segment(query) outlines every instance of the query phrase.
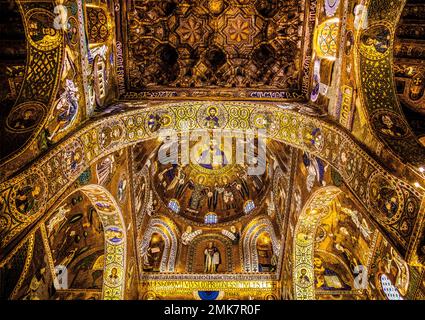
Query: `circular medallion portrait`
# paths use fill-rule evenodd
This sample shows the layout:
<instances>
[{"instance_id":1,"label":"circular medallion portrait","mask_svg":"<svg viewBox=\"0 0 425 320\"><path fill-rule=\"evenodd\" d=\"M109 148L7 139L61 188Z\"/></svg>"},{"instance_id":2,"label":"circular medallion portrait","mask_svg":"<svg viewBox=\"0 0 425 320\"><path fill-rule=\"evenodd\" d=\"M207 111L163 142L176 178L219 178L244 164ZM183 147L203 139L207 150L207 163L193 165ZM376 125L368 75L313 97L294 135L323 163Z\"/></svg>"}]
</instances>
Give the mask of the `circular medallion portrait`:
<instances>
[{"instance_id":1,"label":"circular medallion portrait","mask_svg":"<svg viewBox=\"0 0 425 320\"><path fill-rule=\"evenodd\" d=\"M65 161L62 162L63 167L63 171L67 177L71 177L75 174L81 169L84 164L84 158L85 158L83 145L80 140L76 140L72 143L68 145L64 151L65 155Z\"/></svg>"},{"instance_id":2,"label":"circular medallion portrait","mask_svg":"<svg viewBox=\"0 0 425 320\"><path fill-rule=\"evenodd\" d=\"M146 131L149 132L154 133L161 129L166 129L171 127L174 126L173 119L167 111L162 110L158 110L157 112L147 115L146 126Z\"/></svg>"},{"instance_id":3,"label":"circular medallion portrait","mask_svg":"<svg viewBox=\"0 0 425 320\"><path fill-rule=\"evenodd\" d=\"M43 205L45 201L44 197L45 191L45 183L39 174L33 173L28 176L13 188L11 198L13 201L12 206L12 210L16 212L24 217L28 217L33 215L38 212Z\"/></svg>"},{"instance_id":4,"label":"circular medallion portrait","mask_svg":"<svg viewBox=\"0 0 425 320\"><path fill-rule=\"evenodd\" d=\"M45 107L41 103L31 102L26 102L28 103L23 103L13 108L6 120L6 125L8 130L14 132L22 133L26 132L31 131L42 121L46 113Z\"/></svg>"},{"instance_id":5,"label":"circular medallion portrait","mask_svg":"<svg viewBox=\"0 0 425 320\"><path fill-rule=\"evenodd\" d=\"M305 146L311 150L315 151L319 151L322 150L325 143L325 137L321 129L316 127L312 125L306 125L303 129L303 138Z\"/></svg>"},{"instance_id":6,"label":"circular medallion portrait","mask_svg":"<svg viewBox=\"0 0 425 320\"><path fill-rule=\"evenodd\" d=\"M27 14L27 38L31 45L37 49L43 51L49 51L54 49L59 46L62 40L62 31L54 28L54 17L53 13L43 9L30 10Z\"/></svg>"},{"instance_id":7,"label":"circular medallion portrait","mask_svg":"<svg viewBox=\"0 0 425 320\"><path fill-rule=\"evenodd\" d=\"M222 128L226 125L228 117L227 111L222 107L217 106L219 105L204 105L198 110L197 119L200 127L208 129L215 129Z\"/></svg>"},{"instance_id":8,"label":"circular medallion portrait","mask_svg":"<svg viewBox=\"0 0 425 320\"><path fill-rule=\"evenodd\" d=\"M73 46L77 45L78 43L79 38L78 33L78 22L76 18L75 17L71 17L68 19L67 32L67 36L69 43Z\"/></svg>"},{"instance_id":9,"label":"circular medallion portrait","mask_svg":"<svg viewBox=\"0 0 425 320\"><path fill-rule=\"evenodd\" d=\"M119 286L122 284L123 278L123 269L120 265L116 264L113 263L106 266L105 273L104 277L105 277L104 281L109 285L113 287Z\"/></svg>"},{"instance_id":10,"label":"circular medallion portrait","mask_svg":"<svg viewBox=\"0 0 425 320\"><path fill-rule=\"evenodd\" d=\"M381 25L376 25L369 28L364 31L360 38L360 51L363 56L370 59L375 60L379 60L387 56L390 52L390 48L392 44L392 35L390 30L387 26L380 24Z\"/></svg>"},{"instance_id":11,"label":"circular medallion portrait","mask_svg":"<svg viewBox=\"0 0 425 320\"><path fill-rule=\"evenodd\" d=\"M382 175L378 173L371 176L369 181L368 186L367 198L369 206L377 213L378 218L386 221L391 220L389 221L397 220L401 213L402 209L404 205L403 196L401 190L395 187L392 182L387 179Z\"/></svg>"},{"instance_id":12,"label":"circular medallion portrait","mask_svg":"<svg viewBox=\"0 0 425 320\"><path fill-rule=\"evenodd\" d=\"M344 145L341 149L339 156L340 168L340 172L346 181L350 181L354 176L356 172L357 167L356 166L356 154L350 151L350 146L346 144L344 144Z\"/></svg>"},{"instance_id":13,"label":"circular medallion portrait","mask_svg":"<svg viewBox=\"0 0 425 320\"><path fill-rule=\"evenodd\" d=\"M108 148L118 143L122 138L124 133L120 123L116 122L102 128L101 131L99 140L102 147L104 149Z\"/></svg>"},{"instance_id":14,"label":"circular medallion portrait","mask_svg":"<svg viewBox=\"0 0 425 320\"><path fill-rule=\"evenodd\" d=\"M376 131L381 135L392 138L399 139L405 138L409 133L407 124L405 122L398 114L386 111L381 111L372 116L372 123Z\"/></svg>"}]
</instances>

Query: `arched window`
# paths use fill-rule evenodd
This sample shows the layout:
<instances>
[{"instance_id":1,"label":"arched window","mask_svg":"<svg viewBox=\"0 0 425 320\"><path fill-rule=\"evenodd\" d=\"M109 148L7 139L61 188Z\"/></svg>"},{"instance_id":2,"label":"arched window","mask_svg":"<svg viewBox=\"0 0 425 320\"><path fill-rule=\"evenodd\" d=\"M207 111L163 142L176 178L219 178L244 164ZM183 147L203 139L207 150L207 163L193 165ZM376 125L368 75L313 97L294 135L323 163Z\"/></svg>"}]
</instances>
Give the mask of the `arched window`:
<instances>
[{"instance_id":1,"label":"arched window","mask_svg":"<svg viewBox=\"0 0 425 320\"><path fill-rule=\"evenodd\" d=\"M204 220L205 224L217 224L218 220L217 214L211 212L206 214Z\"/></svg>"},{"instance_id":2,"label":"arched window","mask_svg":"<svg viewBox=\"0 0 425 320\"><path fill-rule=\"evenodd\" d=\"M176 213L179 213L180 211L180 206L179 202L175 199L172 199L169 201L168 208L171 210Z\"/></svg>"},{"instance_id":3,"label":"arched window","mask_svg":"<svg viewBox=\"0 0 425 320\"><path fill-rule=\"evenodd\" d=\"M403 300L397 288L393 285L391 281L387 276L388 275L383 274L382 276L381 274L381 285L383 290L385 294L389 300Z\"/></svg>"},{"instance_id":4,"label":"arched window","mask_svg":"<svg viewBox=\"0 0 425 320\"><path fill-rule=\"evenodd\" d=\"M244 206L244 210L245 214L248 214L252 212L255 208L255 203L251 200L249 200L245 202Z\"/></svg>"}]
</instances>

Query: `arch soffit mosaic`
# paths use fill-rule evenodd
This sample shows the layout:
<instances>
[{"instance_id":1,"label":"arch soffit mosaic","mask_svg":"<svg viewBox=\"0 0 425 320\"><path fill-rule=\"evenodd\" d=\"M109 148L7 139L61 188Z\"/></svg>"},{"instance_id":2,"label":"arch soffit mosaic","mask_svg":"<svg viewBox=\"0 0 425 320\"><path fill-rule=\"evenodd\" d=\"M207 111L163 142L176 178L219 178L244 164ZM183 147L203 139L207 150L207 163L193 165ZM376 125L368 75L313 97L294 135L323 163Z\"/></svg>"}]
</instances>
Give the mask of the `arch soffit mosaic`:
<instances>
[{"instance_id":1,"label":"arch soffit mosaic","mask_svg":"<svg viewBox=\"0 0 425 320\"><path fill-rule=\"evenodd\" d=\"M300 215L296 226L295 235L293 240L294 244L292 251L294 262L292 271L294 280L293 284L294 296L296 300L312 300L317 299L317 294L329 293L329 291L317 289L315 279L315 264L314 260L317 254L326 254L335 257L343 268L347 269L347 275L353 277L348 265L332 252L325 250L319 248L316 237L318 228L331 211L332 203L342 196L347 196L339 187L329 186L317 190L311 195L305 204ZM374 256L376 252L377 239L381 237L385 243L389 244L385 239L385 235L375 229L373 238L370 243L370 249L365 266L367 270L371 270L376 262ZM407 281L400 286L408 286L409 279L409 268L406 262L399 262L407 271ZM351 289L351 293L361 295L364 289L355 287ZM401 259L396 253L396 259ZM390 250L395 250L392 246ZM364 215L365 211L360 214ZM354 277L350 280L354 281Z\"/></svg>"},{"instance_id":2,"label":"arch soffit mosaic","mask_svg":"<svg viewBox=\"0 0 425 320\"><path fill-rule=\"evenodd\" d=\"M161 235L165 242L165 246L163 256L161 261L160 270L162 272L174 272L176 261L178 249L178 242L179 232L177 227L171 219L164 217L159 218L154 218L150 220L146 228L146 232L142 235L140 229L139 255L140 253L141 257L148 247L152 236L155 232Z\"/></svg>"},{"instance_id":3,"label":"arch soffit mosaic","mask_svg":"<svg viewBox=\"0 0 425 320\"><path fill-rule=\"evenodd\" d=\"M54 213L63 205L64 201L77 192L82 192L87 198L96 210L103 227L105 240L104 245L105 258L104 267L104 274L102 288L102 299L109 300L120 300L124 299L125 290L127 239L126 230L124 220L119 206L111 193L102 186L93 184L76 189L67 194L64 199L54 204L47 212L38 225L31 231L29 240L25 239L20 243L0 261L0 266L2 266L10 260L22 246L28 243L32 246L35 232L41 229L41 232L49 263L49 269L55 279L55 268L47 234L46 223L52 218ZM111 273L112 269L116 269L116 279L113 281L106 275ZM117 231L122 234L121 238L117 238ZM108 230L112 230L112 232L109 239L108 235ZM23 272L21 278L25 276L27 272ZM24 266L28 267L30 260Z\"/></svg>"},{"instance_id":4,"label":"arch soffit mosaic","mask_svg":"<svg viewBox=\"0 0 425 320\"><path fill-rule=\"evenodd\" d=\"M277 140L320 157L339 171L347 185L364 206L371 212L371 216L387 231L402 253L415 251L411 241L421 229L419 215L423 193L414 187L410 183L390 174L363 150L347 133L323 120L302 113L302 106L295 104L280 106L230 102L216 104L219 114L221 128L237 130L257 129L256 123L264 123L270 139ZM13 178L0 185L1 195L7 205L3 206L0 217L0 231L2 238L1 247L5 246L26 227L41 217L43 213L56 201L58 197L87 167L106 155L115 151L142 141L158 138L158 131L152 132L148 126L150 114L169 118L167 129L181 130L180 123L189 124L189 129L197 129L206 128L202 119L210 103L197 102L193 103L169 104L158 107L151 107L124 112L97 120L90 124L56 147L34 164ZM384 184L398 198L397 210L390 218L375 206L371 186ZM27 186L38 187L38 192L33 194L34 206L27 212L20 212L16 206L16 195ZM314 144L311 139L313 130L316 135ZM80 155L77 160L74 156L77 151ZM111 128L115 131L117 135L111 135ZM100 139L106 135L110 139Z\"/></svg>"},{"instance_id":5,"label":"arch soffit mosaic","mask_svg":"<svg viewBox=\"0 0 425 320\"><path fill-rule=\"evenodd\" d=\"M6 132L9 140L14 141L13 151L11 150L2 155L0 167L0 181L5 180L19 170L21 165L26 164L38 156L44 149L42 138L50 121L56 117L57 101L64 75L69 67L69 53L72 51L76 58L75 62L84 70L90 69L88 54L90 50L87 44L92 41L86 32L85 9L93 6L83 4L83 0L67 1L65 8L59 9L62 18L62 10L68 10L68 23L76 26L75 30L72 30L75 42L70 49L68 38L72 36L61 29L53 28L58 17L56 10L58 4L53 1L34 1L16 0L23 19L28 50L23 81L18 97L6 120ZM81 119L92 113L90 105L89 81L86 72L81 72L75 79L75 89L80 89L81 93L75 113L59 138L73 130ZM31 24L40 21L49 28L55 35L44 38L30 30ZM27 122L23 129L16 130L10 125L10 121L18 122ZM34 119L27 120L23 118L28 111L32 113Z\"/></svg>"},{"instance_id":6,"label":"arch soffit mosaic","mask_svg":"<svg viewBox=\"0 0 425 320\"><path fill-rule=\"evenodd\" d=\"M103 299L112 300L124 298L126 270L126 262L127 242L126 229L122 213L118 204L110 192L100 185L87 185L79 189L87 196L95 208L102 222L105 233L105 250L104 281L102 288L102 295ZM112 241L108 239L107 232L109 229L114 230L119 230L122 235L121 241ZM111 273L112 269L117 270L117 281L112 281L107 275Z\"/></svg>"},{"instance_id":7,"label":"arch soffit mosaic","mask_svg":"<svg viewBox=\"0 0 425 320\"><path fill-rule=\"evenodd\" d=\"M332 187L325 187L315 192L309 199L303 208L296 227L295 233L293 254L294 256L293 277L294 297L298 300L315 300L314 268L313 263L314 251L315 233L321 219L327 214L328 206L341 192L340 188Z\"/></svg>"},{"instance_id":8,"label":"arch soffit mosaic","mask_svg":"<svg viewBox=\"0 0 425 320\"><path fill-rule=\"evenodd\" d=\"M368 21L369 27L358 32L356 36L356 41L358 49L357 56L356 73L361 89L361 96L370 119L369 124L377 123L376 119L384 117L391 120L395 125L400 127L403 137L395 137L390 135L377 126L372 128L376 135L389 146L396 156L416 165L423 165L425 154L425 150L418 142L405 120L398 103L392 79L392 51L393 41L391 41L387 50L383 52L367 50L361 41L361 37L373 33L378 30L388 31L392 37L405 3L405 0L391 1L369 0L364 2L368 10ZM54 96L54 92L57 85L59 70L63 60L64 43L61 36L54 39L58 40L50 46L41 48L37 43L29 41L29 58L37 50L44 52L54 59L49 70L43 70L54 75L48 89L43 90L42 96L29 95L22 91L15 107L16 109L21 108L24 103L34 104L37 100L44 111L43 113L51 112L45 108L51 105L51 100ZM25 148L15 154L2 165L9 164L15 158L27 150L29 145L35 143L34 139L46 118L47 113L34 130L32 136L28 138ZM375 75L383 74L388 76L380 87L385 93L382 97L375 95L372 89L377 87L377 79ZM30 63L25 70L27 70L25 79L29 81L31 72L37 69L34 59L28 59ZM24 14L24 24L27 25L30 17L28 9L22 1L18 1ZM32 93L37 92L30 89ZM387 12L383 16L382 12ZM41 75L44 73L37 72Z\"/></svg>"},{"instance_id":9,"label":"arch soffit mosaic","mask_svg":"<svg viewBox=\"0 0 425 320\"><path fill-rule=\"evenodd\" d=\"M357 32L355 37L357 46L356 55L356 74L362 106L369 119L368 124L372 131L392 152L398 158L417 167L424 166L425 149L420 143L407 122L399 104L393 79L393 47L396 28L406 1L402 0L393 1L389 0L368 0L364 2L367 9L368 27ZM366 39L371 39L379 43L370 46ZM386 35L388 40L379 40L382 35Z\"/></svg>"},{"instance_id":10,"label":"arch soffit mosaic","mask_svg":"<svg viewBox=\"0 0 425 320\"><path fill-rule=\"evenodd\" d=\"M55 19L53 2L28 2L21 0L16 0L23 19L27 43L27 64L25 67L25 74L21 90L13 108L10 113L8 118L12 119L14 115L18 116L23 114L26 110L34 110L38 115L33 125L22 132L11 129L9 133L23 142L20 149L2 159L2 168L6 164L10 164L13 160L29 151L31 145L36 143L36 138L46 123L53 110L51 107L55 98L61 71L63 65L65 48L64 34L62 30L56 30L55 35L45 42L31 39L29 28L30 24L37 19L43 19L53 25Z\"/></svg>"}]
</instances>

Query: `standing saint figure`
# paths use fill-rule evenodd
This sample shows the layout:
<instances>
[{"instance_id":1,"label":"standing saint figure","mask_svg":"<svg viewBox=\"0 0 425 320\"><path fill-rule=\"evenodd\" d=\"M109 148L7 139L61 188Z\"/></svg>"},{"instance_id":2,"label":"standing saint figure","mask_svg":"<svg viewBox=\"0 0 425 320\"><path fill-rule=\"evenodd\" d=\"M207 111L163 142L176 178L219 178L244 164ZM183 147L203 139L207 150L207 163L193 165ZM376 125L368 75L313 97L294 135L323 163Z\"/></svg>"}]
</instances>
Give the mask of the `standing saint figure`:
<instances>
[{"instance_id":1,"label":"standing saint figure","mask_svg":"<svg viewBox=\"0 0 425 320\"><path fill-rule=\"evenodd\" d=\"M214 247L214 252L212 261L213 265L213 272L216 273L218 272L218 267L220 264L220 254L218 248Z\"/></svg>"},{"instance_id":2,"label":"standing saint figure","mask_svg":"<svg viewBox=\"0 0 425 320\"><path fill-rule=\"evenodd\" d=\"M213 242L209 242L208 246L204 251L205 260L204 261L204 272L207 273L216 273L218 268L218 266L220 263L220 254L217 248L215 247Z\"/></svg>"}]
</instances>

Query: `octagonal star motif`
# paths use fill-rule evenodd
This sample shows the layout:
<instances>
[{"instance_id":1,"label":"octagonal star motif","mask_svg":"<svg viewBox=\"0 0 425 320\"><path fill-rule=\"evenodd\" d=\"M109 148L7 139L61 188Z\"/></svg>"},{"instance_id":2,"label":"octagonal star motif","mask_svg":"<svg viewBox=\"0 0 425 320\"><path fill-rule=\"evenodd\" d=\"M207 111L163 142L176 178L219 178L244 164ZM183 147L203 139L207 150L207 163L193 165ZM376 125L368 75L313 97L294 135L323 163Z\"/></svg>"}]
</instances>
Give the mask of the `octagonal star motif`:
<instances>
[{"instance_id":1,"label":"octagonal star motif","mask_svg":"<svg viewBox=\"0 0 425 320\"><path fill-rule=\"evenodd\" d=\"M202 23L194 16L189 17L180 19L180 24L176 31L180 37L181 43L186 43L193 47L199 45L203 37L203 33L204 31L202 27Z\"/></svg>"},{"instance_id":2,"label":"octagonal star motif","mask_svg":"<svg viewBox=\"0 0 425 320\"><path fill-rule=\"evenodd\" d=\"M253 17L249 16L245 17L241 14L235 15L237 16L227 18L226 24L223 30L223 32L226 37L227 43L240 47L247 45L253 45L253 39L258 31L255 27L253 23Z\"/></svg>"}]
</instances>

